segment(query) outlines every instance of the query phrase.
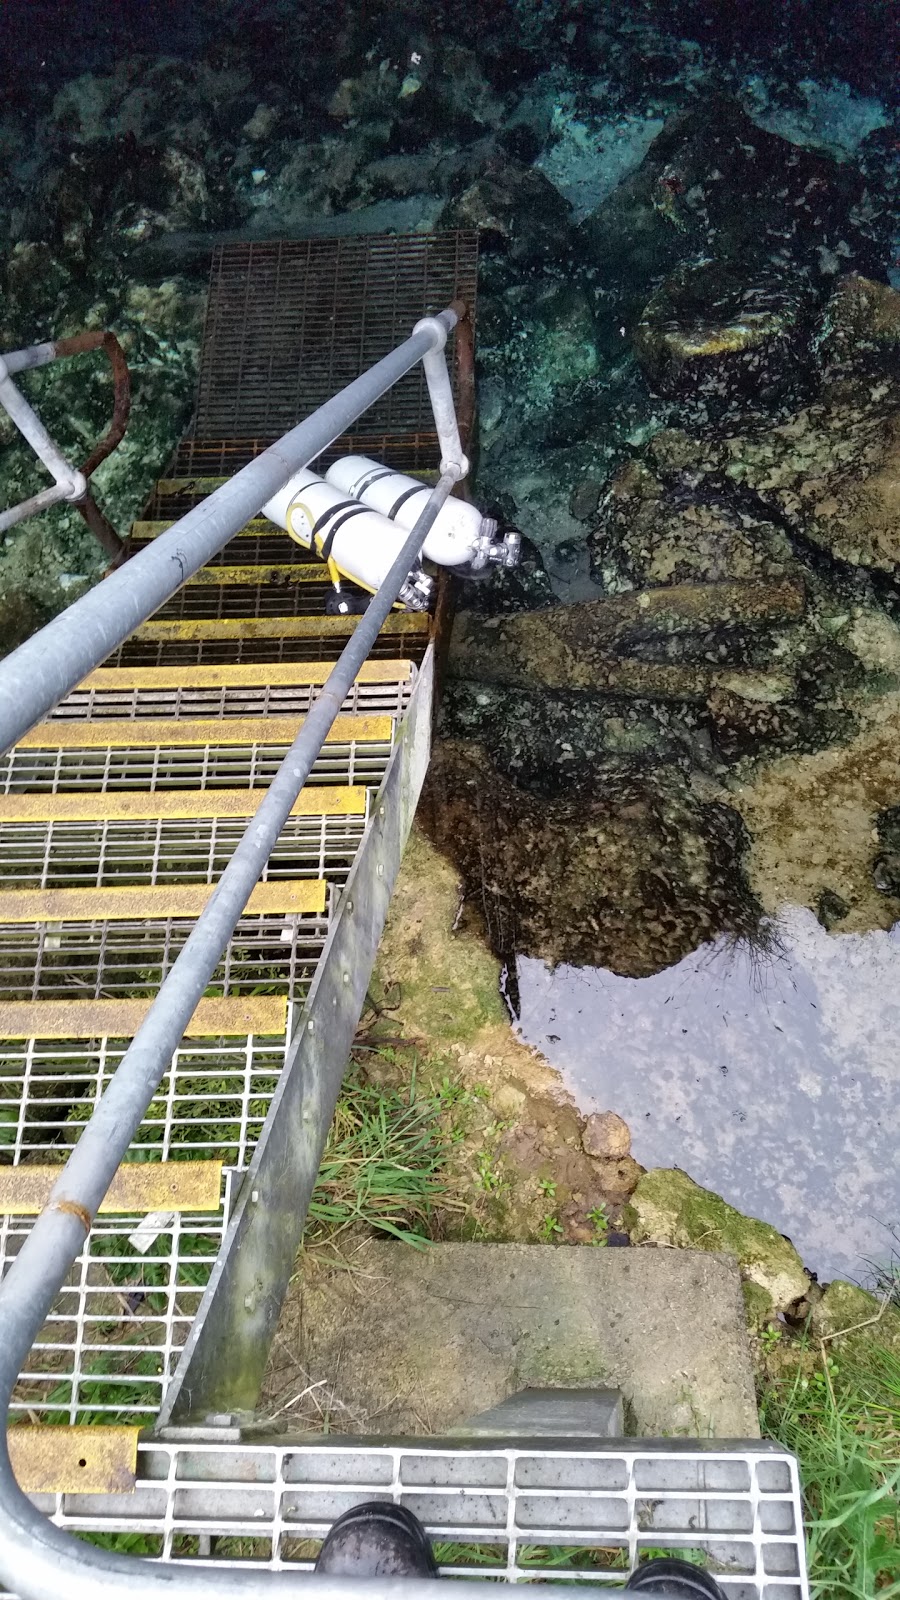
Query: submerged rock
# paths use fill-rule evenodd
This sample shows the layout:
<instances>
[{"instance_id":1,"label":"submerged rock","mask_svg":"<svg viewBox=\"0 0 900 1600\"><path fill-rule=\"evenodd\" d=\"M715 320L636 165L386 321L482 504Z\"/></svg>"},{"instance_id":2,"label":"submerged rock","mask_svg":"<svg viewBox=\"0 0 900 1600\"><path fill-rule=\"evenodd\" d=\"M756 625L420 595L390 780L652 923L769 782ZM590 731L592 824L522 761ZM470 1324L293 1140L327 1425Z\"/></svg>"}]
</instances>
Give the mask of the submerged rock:
<instances>
[{"instance_id":1,"label":"submerged rock","mask_svg":"<svg viewBox=\"0 0 900 1600\"><path fill-rule=\"evenodd\" d=\"M825 381L832 382L848 374L881 373L900 380L900 292L886 284L853 274L842 279L824 309L816 335L816 352L820 370Z\"/></svg>"},{"instance_id":2,"label":"submerged rock","mask_svg":"<svg viewBox=\"0 0 900 1600\"><path fill-rule=\"evenodd\" d=\"M734 640L798 621L805 614L805 587L794 577L766 583L722 582L666 585L565 606L557 605L515 615L483 619L464 614L457 618L452 637L450 669L453 676L524 685L530 683L563 689L607 689L650 695L662 690L668 676L673 682L669 693L689 699L706 695L712 686L710 663L730 660ZM775 675L767 693L756 685L750 691L750 698L779 699L785 683ZM682 653L688 663L699 657L696 667L675 665ZM737 659L741 662L745 653L738 648ZM621 660L630 653L638 659Z\"/></svg>"},{"instance_id":3,"label":"submerged rock","mask_svg":"<svg viewBox=\"0 0 900 1600\"><path fill-rule=\"evenodd\" d=\"M771 411L796 402L811 385L809 346L811 330L810 297L797 282L763 274L749 278L714 261L688 265L663 283L646 306L635 329L634 342L639 362L653 390L680 401L682 416L702 426Z\"/></svg>"},{"instance_id":4,"label":"submerged rock","mask_svg":"<svg viewBox=\"0 0 900 1600\"><path fill-rule=\"evenodd\" d=\"M646 1173L640 1180L625 1211L624 1220L633 1244L649 1243L735 1254L748 1293L748 1313L754 1322L765 1324L773 1316L787 1312L806 1295L810 1279L794 1246L769 1224L744 1216L713 1192L700 1186L680 1170L657 1169Z\"/></svg>"},{"instance_id":5,"label":"submerged rock","mask_svg":"<svg viewBox=\"0 0 900 1600\"><path fill-rule=\"evenodd\" d=\"M581 237L607 288L616 287L626 318L637 318L654 288L681 264L704 256L723 262L750 282L761 270L771 277L773 261L781 277L805 282L815 291L827 294L836 272L851 265L862 271L876 270L881 252L860 221L864 182L855 168L802 148L759 128L735 102L723 96L705 96L702 103L674 114L649 149L644 162L581 225Z\"/></svg>"},{"instance_id":6,"label":"submerged rock","mask_svg":"<svg viewBox=\"0 0 900 1600\"><path fill-rule=\"evenodd\" d=\"M571 208L568 202L539 171L507 157L497 158L488 163L482 175L458 197L447 204L437 224L443 228L477 228L487 244L508 251L513 259L560 256L568 242Z\"/></svg>"},{"instance_id":7,"label":"submerged rock","mask_svg":"<svg viewBox=\"0 0 900 1600\"><path fill-rule=\"evenodd\" d=\"M601 966L630 977L645 976L673 964L698 944L723 932L750 933L758 926L758 909L747 889L742 863L747 841L736 813L726 805L698 801L676 777L630 778L623 762L616 783L564 787L553 793L533 794L496 771L486 749L472 742L446 741L437 745L429 778L435 841L457 864L482 907L493 947L506 958L514 952L538 957L550 963Z\"/></svg>"},{"instance_id":8,"label":"submerged rock","mask_svg":"<svg viewBox=\"0 0 900 1600\"><path fill-rule=\"evenodd\" d=\"M630 461L615 474L602 498L589 541L595 573L607 587L679 584L728 580L772 581L798 569L791 543L779 522L759 509L742 503L725 481L691 482L691 471L654 471L649 461L664 454L660 434L648 461Z\"/></svg>"}]
</instances>

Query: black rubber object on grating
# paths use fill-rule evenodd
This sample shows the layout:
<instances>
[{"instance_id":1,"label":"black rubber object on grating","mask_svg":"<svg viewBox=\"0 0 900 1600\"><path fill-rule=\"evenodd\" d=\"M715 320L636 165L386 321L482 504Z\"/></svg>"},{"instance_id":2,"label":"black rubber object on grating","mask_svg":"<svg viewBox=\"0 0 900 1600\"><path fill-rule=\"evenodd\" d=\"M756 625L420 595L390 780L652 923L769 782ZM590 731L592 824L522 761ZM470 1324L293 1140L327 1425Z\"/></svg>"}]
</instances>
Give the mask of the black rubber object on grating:
<instances>
[{"instance_id":1,"label":"black rubber object on grating","mask_svg":"<svg viewBox=\"0 0 900 1600\"><path fill-rule=\"evenodd\" d=\"M250 456L296 424L405 339L420 316L440 310L459 297L475 312L478 236L475 230L230 244L219 248L213 255L196 412L191 432L194 441L244 441ZM421 364L365 413L359 433L406 437L432 431L431 411ZM456 379L451 347L447 358Z\"/></svg>"}]
</instances>

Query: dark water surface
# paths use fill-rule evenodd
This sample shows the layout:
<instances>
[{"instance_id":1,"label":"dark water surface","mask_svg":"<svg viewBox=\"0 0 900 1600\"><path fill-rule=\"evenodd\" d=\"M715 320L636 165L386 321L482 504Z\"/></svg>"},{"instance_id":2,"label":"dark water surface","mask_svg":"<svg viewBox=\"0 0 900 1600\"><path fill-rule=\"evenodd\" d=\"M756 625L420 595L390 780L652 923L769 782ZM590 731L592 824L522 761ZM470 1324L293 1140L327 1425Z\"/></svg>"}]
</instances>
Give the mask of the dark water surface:
<instances>
[{"instance_id":1,"label":"dark water surface","mask_svg":"<svg viewBox=\"0 0 900 1600\"><path fill-rule=\"evenodd\" d=\"M768 952L725 941L705 945L669 969L644 979L622 978L606 970L560 966L553 972L540 960L519 957L520 1035L558 1067L583 1109L614 1109L630 1123L635 1157L646 1166L678 1166L746 1213L758 1215L788 1233L807 1265L821 1277L871 1278L870 1262L891 1257L890 1226L900 1220L900 923L889 932L829 936L809 910L791 907L780 913L775 948Z\"/></svg>"}]
</instances>

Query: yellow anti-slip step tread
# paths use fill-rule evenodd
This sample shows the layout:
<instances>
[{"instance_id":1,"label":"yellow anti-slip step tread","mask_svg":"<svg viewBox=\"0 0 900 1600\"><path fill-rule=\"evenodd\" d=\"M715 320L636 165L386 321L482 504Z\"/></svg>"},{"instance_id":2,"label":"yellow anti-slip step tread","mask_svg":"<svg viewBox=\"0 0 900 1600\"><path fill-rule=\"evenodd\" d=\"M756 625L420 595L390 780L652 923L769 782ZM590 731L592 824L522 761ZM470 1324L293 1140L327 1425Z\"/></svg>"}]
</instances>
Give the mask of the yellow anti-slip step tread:
<instances>
[{"instance_id":1,"label":"yellow anti-slip step tread","mask_svg":"<svg viewBox=\"0 0 900 1600\"><path fill-rule=\"evenodd\" d=\"M220 586L247 585L259 586L269 584L280 586L330 582L329 568L324 564L293 563L291 564L227 565L203 568L186 580L188 585L216 585Z\"/></svg>"},{"instance_id":2,"label":"yellow anti-slip step tread","mask_svg":"<svg viewBox=\"0 0 900 1600\"><path fill-rule=\"evenodd\" d=\"M198 917L212 894L215 886L211 884L164 884L66 888L62 889L20 890L0 892L0 925L54 922L138 921ZM326 882L320 879L296 880L279 879L256 885L246 908L246 915L321 914L326 907Z\"/></svg>"},{"instance_id":3,"label":"yellow anti-slip step tread","mask_svg":"<svg viewBox=\"0 0 900 1600\"><path fill-rule=\"evenodd\" d=\"M7 1438L13 1472L22 1490L29 1494L83 1493L88 1494L129 1494L135 1489L139 1427L95 1425L63 1427L46 1425L15 1424L9 1428Z\"/></svg>"},{"instance_id":4,"label":"yellow anti-slip step tread","mask_svg":"<svg viewBox=\"0 0 900 1600\"><path fill-rule=\"evenodd\" d=\"M99 1214L145 1217L155 1212L185 1213L219 1213L221 1203L223 1162L208 1160L126 1162L119 1167L99 1208ZM0 1216L35 1216L43 1210L62 1169L61 1165L31 1164L0 1167Z\"/></svg>"},{"instance_id":5,"label":"yellow anti-slip step tread","mask_svg":"<svg viewBox=\"0 0 900 1600\"><path fill-rule=\"evenodd\" d=\"M130 640L187 642L208 640L277 639L342 636L353 632L360 619L354 616L284 617L265 618L208 618L151 620L137 628ZM427 612L394 612L383 623L379 637L428 636L432 619Z\"/></svg>"},{"instance_id":6,"label":"yellow anti-slip step tread","mask_svg":"<svg viewBox=\"0 0 900 1600\"><path fill-rule=\"evenodd\" d=\"M319 686L324 683L334 668L334 662L302 663L262 663L239 664L98 668L79 684L76 693L89 690L119 691L133 689L212 689L262 686L271 688ZM357 675L355 682L361 684L391 685L408 681L414 669L410 660L367 661Z\"/></svg>"},{"instance_id":7,"label":"yellow anti-slip step tread","mask_svg":"<svg viewBox=\"0 0 900 1600\"><path fill-rule=\"evenodd\" d=\"M265 518L254 518L238 531L233 537L259 537L269 535L286 540L286 547L294 542L285 530ZM131 537L136 540L149 539L154 538L174 525L175 519L136 520L131 527Z\"/></svg>"},{"instance_id":8,"label":"yellow anti-slip step tread","mask_svg":"<svg viewBox=\"0 0 900 1600\"><path fill-rule=\"evenodd\" d=\"M152 1000L115 999L111 1000L54 1000L0 1003L0 1040L58 1040L102 1038L129 1039L138 1031ZM243 997L206 999L200 1001L185 1031L186 1038L240 1037L246 1035L282 1036L287 1028L287 997Z\"/></svg>"},{"instance_id":9,"label":"yellow anti-slip step tread","mask_svg":"<svg viewBox=\"0 0 900 1600\"><path fill-rule=\"evenodd\" d=\"M254 814L266 792L266 788L246 789L213 789L208 790L94 791L15 793L0 796L0 823L153 821L249 818ZM366 815L367 790L360 786L327 786L311 785L302 791L291 812L291 817L350 816Z\"/></svg>"},{"instance_id":10,"label":"yellow anti-slip step tread","mask_svg":"<svg viewBox=\"0 0 900 1600\"><path fill-rule=\"evenodd\" d=\"M56 718L37 725L19 740L18 747L24 749L64 749L162 747L282 746L292 744L305 718L296 715L255 718L225 717L212 719L134 718L89 720ZM337 717L324 742L330 744L390 742L394 721L390 715L345 714Z\"/></svg>"}]
</instances>

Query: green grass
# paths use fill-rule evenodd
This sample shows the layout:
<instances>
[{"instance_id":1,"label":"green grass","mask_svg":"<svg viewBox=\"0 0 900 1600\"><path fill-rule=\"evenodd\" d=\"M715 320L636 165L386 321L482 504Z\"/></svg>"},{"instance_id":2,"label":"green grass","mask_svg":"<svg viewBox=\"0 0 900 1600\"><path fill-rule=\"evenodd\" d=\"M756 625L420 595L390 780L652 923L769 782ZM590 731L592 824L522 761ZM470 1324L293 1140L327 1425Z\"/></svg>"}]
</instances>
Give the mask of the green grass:
<instances>
[{"instance_id":1,"label":"green grass","mask_svg":"<svg viewBox=\"0 0 900 1600\"><path fill-rule=\"evenodd\" d=\"M900 1358L889 1349L869 1341L845 1352L805 1360L764 1390L760 1412L763 1433L798 1455L804 1487L811 1591L816 1600L882 1600L900 1596Z\"/></svg>"},{"instance_id":2,"label":"green grass","mask_svg":"<svg viewBox=\"0 0 900 1600\"><path fill-rule=\"evenodd\" d=\"M429 1092L419 1088L414 1067L408 1082L399 1088L372 1083L359 1068L349 1077L339 1099L309 1211L305 1245L334 1244L345 1230L356 1224L421 1247L434 1235L439 1212L463 1210L463 1202L451 1191L446 1164L454 1136L449 1116L459 1098L449 1083Z\"/></svg>"}]
</instances>

